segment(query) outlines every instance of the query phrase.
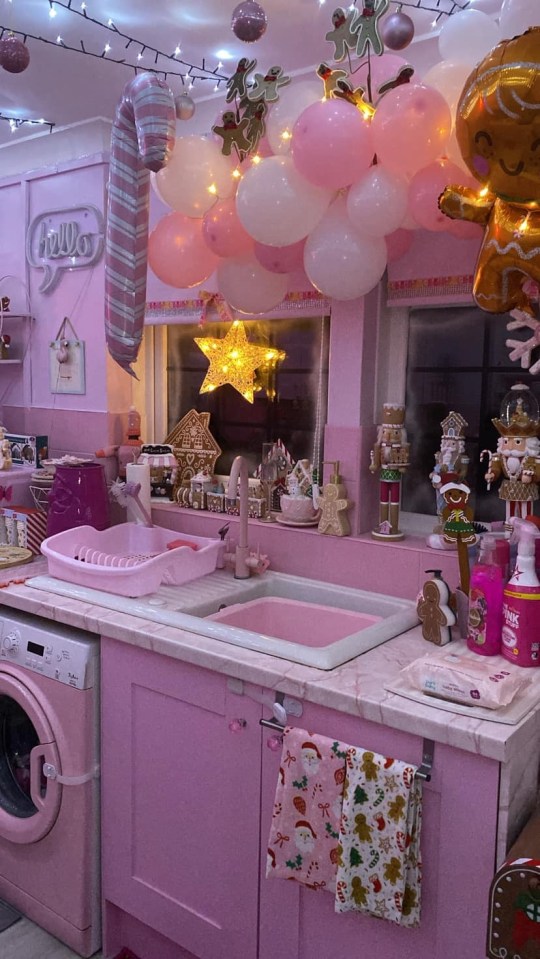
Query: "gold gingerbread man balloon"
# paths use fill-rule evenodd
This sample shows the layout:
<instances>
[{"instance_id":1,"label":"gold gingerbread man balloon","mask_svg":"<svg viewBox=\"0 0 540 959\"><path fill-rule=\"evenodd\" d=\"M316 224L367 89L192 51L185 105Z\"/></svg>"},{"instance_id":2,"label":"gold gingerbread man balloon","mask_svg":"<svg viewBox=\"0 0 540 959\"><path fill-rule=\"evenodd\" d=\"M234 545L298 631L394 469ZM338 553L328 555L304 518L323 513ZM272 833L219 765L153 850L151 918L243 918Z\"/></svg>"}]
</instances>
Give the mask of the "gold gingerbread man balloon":
<instances>
[{"instance_id":1,"label":"gold gingerbread man balloon","mask_svg":"<svg viewBox=\"0 0 540 959\"><path fill-rule=\"evenodd\" d=\"M485 227L484 238L476 266L473 293L479 307L492 314L519 310L530 316L534 314L530 299L523 285L528 278L540 284L540 27L534 27L521 35L501 42L476 66L466 81L457 107L456 136L465 163L480 185L480 189L453 185L447 187L439 200L440 209L451 218L472 221Z\"/></svg>"}]
</instances>

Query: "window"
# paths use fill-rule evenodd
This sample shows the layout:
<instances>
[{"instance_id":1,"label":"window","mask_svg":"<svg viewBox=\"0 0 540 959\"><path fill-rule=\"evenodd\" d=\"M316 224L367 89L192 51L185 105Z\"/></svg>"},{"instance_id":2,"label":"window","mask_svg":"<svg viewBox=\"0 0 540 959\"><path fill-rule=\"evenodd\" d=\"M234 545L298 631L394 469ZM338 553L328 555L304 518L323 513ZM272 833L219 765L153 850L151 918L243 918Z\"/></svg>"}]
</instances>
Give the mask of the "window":
<instances>
[{"instance_id":1,"label":"window","mask_svg":"<svg viewBox=\"0 0 540 959\"><path fill-rule=\"evenodd\" d=\"M220 322L207 322L203 328L194 324L169 325L166 329L167 384L166 389L166 410L167 432L192 408L210 413L210 429L223 451L216 464L216 473L227 474L235 455L242 454L248 459L250 471L254 471L260 462L263 443L281 440L295 461L303 457L319 463L322 459L321 438L326 416L328 364L329 317L268 319L244 319L248 340L258 343L265 343L286 353L286 359L278 364L271 382L262 383L263 389L255 393L254 403L250 404L229 384L211 393L199 394L208 366L208 361L193 340L201 336L224 338L228 324Z\"/></svg>"},{"instance_id":2,"label":"window","mask_svg":"<svg viewBox=\"0 0 540 959\"><path fill-rule=\"evenodd\" d=\"M495 451L499 434L490 420L499 415L501 402L510 387L521 380L526 383L540 402L540 384L509 359L505 340L510 335L505 328L510 316L493 316L472 306L464 307L418 309L410 311L406 387L406 424L411 450L411 463L403 481L403 510L435 515L435 494L429 479L441 441L441 422L452 409L462 414L469 424L466 430L466 453L471 457L467 481L473 493L471 500L476 520L487 522L505 517L496 489L488 492L484 477L487 467L487 458L480 462L480 455L483 450Z\"/></svg>"}]
</instances>

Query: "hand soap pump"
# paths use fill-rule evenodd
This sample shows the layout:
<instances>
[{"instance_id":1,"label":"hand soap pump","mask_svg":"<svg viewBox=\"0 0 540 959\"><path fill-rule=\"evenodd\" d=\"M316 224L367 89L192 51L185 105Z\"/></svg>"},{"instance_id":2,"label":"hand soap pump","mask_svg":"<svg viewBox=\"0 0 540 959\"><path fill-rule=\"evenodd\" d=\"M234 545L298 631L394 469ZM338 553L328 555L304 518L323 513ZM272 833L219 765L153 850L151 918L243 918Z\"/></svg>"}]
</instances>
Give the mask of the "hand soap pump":
<instances>
[{"instance_id":1,"label":"hand soap pump","mask_svg":"<svg viewBox=\"0 0 540 959\"><path fill-rule=\"evenodd\" d=\"M506 659L524 667L540 666L540 583L535 570L535 541L540 532L533 523L518 517L512 517L509 521L514 530L511 537L518 536L518 548L516 564L513 574L504 590L503 605L502 653Z\"/></svg>"},{"instance_id":2,"label":"hand soap pump","mask_svg":"<svg viewBox=\"0 0 540 959\"><path fill-rule=\"evenodd\" d=\"M322 511L317 530L321 533L339 536L345 536L351 533L350 524L346 512L351 505L348 500L346 488L339 473L340 461L331 462L333 470L329 480L324 487L323 492L319 499L319 505Z\"/></svg>"}]
</instances>

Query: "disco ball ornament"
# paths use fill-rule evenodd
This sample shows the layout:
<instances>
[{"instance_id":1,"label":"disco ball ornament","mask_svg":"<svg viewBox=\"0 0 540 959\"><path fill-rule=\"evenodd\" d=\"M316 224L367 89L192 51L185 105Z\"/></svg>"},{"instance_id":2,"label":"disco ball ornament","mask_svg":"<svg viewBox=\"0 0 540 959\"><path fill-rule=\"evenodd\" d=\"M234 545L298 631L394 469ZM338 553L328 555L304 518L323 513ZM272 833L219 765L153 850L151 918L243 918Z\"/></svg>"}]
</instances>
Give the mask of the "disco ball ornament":
<instances>
[{"instance_id":1,"label":"disco ball ornament","mask_svg":"<svg viewBox=\"0 0 540 959\"><path fill-rule=\"evenodd\" d=\"M30 54L28 49L24 43L12 34L0 40L0 66L7 71L11 73L16 74L23 72L28 66L30 61Z\"/></svg>"},{"instance_id":2,"label":"disco ball ornament","mask_svg":"<svg viewBox=\"0 0 540 959\"><path fill-rule=\"evenodd\" d=\"M411 42L414 36L415 30L413 20L406 14L400 11L397 11L386 18L380 25L380 34L386 48L394 51L398 51L407 47Z\"/></svg>"},{"instance_id":3,"label":"disco ball ornament","mask_svg":"<svg viewBox=\"0 0 540 959\"><path fill-rule=\"evenodd\" d=\"M262 37L266 30L267 24L267 18L266 13L260 4L253 0L243 0L235 8L232 13L231 26L232 30L236 37L242 41L249 43L258 41Z\"/></svg>"},{"instance_id":4,"label":"disco ball ornament","mask_svg":"<svg viewBox=\"0 0 540 959\"><path fill-rule=\"evenodd\" d=\"M175 98L175 110L177 119L185 121L191 119L195 111L195 103L189 95L185 94L181 94Z\"/></svg>"}]
</instances>

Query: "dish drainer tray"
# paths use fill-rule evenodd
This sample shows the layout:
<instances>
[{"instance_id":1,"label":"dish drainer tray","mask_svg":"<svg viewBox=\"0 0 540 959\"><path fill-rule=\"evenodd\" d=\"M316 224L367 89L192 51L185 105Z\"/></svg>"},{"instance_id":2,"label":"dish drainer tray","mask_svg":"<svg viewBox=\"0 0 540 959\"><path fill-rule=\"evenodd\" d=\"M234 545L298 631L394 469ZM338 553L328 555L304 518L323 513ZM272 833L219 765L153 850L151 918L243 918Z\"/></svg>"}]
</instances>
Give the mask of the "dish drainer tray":
<instances>
[{"instance_id":1,"label":"dish drainer tray","mask_svg":"<svg viewBox=\"0 0 540 959\"><path fill-rule=\"evenodd\" d=\"M136 597L155 592L161 584L179 585L206 575L215 569L221 540L184 534L161 527L145 527L136 523L123 523L100 532L91 526L76 527L54 535L44 540L40 548L47 559L49 575L65 581L129 597ZM167 546L179 540L184 544L171 548Z\"/></svg>"}]
</instances>

